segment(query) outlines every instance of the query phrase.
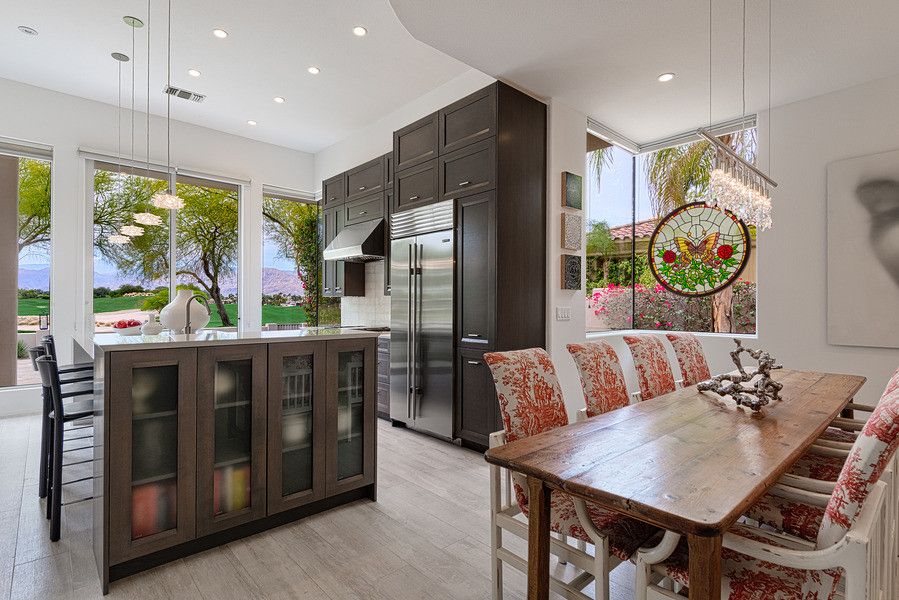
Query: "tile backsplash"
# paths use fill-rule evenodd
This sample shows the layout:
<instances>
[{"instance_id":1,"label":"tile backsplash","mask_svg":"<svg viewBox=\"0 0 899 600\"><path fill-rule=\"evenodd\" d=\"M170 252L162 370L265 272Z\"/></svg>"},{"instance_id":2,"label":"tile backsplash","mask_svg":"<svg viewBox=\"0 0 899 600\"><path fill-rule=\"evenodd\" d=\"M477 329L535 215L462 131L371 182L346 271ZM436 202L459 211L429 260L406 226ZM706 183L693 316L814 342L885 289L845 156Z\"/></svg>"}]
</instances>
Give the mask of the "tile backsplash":
<instances>
[{"instance_id":1,"label":"tile backsplash","mask_svg":"<svg viewBox=\"0 0 899 600\"><path fill-rule=\"evenodd\" d=\"M352 325L360 325L378 327L390 326L390 296L384 295L384 261L374 261L365 264L365 297L341 297L341 324L345 326Z\"/></svg>"}]
</instances>

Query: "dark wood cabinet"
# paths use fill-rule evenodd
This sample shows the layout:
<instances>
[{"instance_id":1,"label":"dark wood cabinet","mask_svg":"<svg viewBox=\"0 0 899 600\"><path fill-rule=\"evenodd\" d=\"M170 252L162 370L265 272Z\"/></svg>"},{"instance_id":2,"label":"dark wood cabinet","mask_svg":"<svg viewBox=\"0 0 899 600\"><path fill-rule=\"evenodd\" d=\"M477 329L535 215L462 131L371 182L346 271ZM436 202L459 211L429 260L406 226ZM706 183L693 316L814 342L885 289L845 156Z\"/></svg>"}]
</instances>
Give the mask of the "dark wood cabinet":
<instances>
[{"instance_id":1,"label":"dark wood cabinet","mask_svg":"<svg viewBox=\"0 0 899 600\"><path fill-rule=\"evenodd\" d=\"M322 295L326 297L335 297L340 295L335 292L337 285L337 267L339 262L342 266L342 261L323 261ZM338 216L344 209L340 206L334 206L336 207L324 209L322 214L323 222L323 244L326 248L336 236L337 230L337 220Z\"/></svg>"},{"instance_id":2,"label":"dark wood cabinet","mask_svg":"<svg viewBox=\"0 0 899 600\"><path fill-rule=\"evenodd\" d=\"M391 295L391 254L392 242L390 228L391 216L393 211L394 191L392 188L386 191L385 196L384 208L385 230L385 242L383 268L384 277L384 295L388 296Z\"/></svg>"},{"instance_id":3,"label":"dark wood cabinet","mask_svg":"<svg viewBox=\"0 0 899 600\"><path fill-rule=\"evenodd\" d=\"M379 157L368 162L358 166L346 172L347 200L351 200L383 191L385 178L383 157Z\"/></svg>"},{"instance_id":4,"label":"dark wood cabinet","mask_svg":"<svg viewBox=\"0 0 899 600\"><path fill-rule=\"evenodd\" d=\"M381 418L389 420L390 406L390 366L389 362L390 352L390 339L389 335L383 335L378 338L378 345L377 366L378 370L377 391L377 416Z\"/></svg>"},{"instance_id":5,"label":"dark wood cabinet","mask_svg":"<svg viewBox=\"0 0 899 600\"><path fill-rule=\"evenodd\" d=\"M460 100L444 108L439 111L439 151L441 155L449 153L475 142L494 137L497 132L497 105L496 94L497 86L491 85Z\"/></svg>"},{"instance_id":6,"label":"dark wood cabinet","mask_svg":"<svg viewBox=\"0 0 899 600\"><path fill-rule=\"evenodd\" d=\"M438 181L437 160L433 160L397 173L393 199L392 214L434 203L438 198Z\"/></svg>"},{"instance_id":7,"label":"dark wood cabinet","mask_svg":"<svg viewBox=\"0 0 899 600\"><path fill-rule=\"evenodd\" d=\"M326 494L333 495L375 483L375 447L376 377L376 340L370 338L329 341L327 345L327 411L326 420L327 472Z\"/></svg>"},{"instance_id":8,"label":"dark wood cabinet","mask_svg":"<svg viewBox=\"0 0 899 600\"><path fill-rule=\"evenodd\" d=\"M194 539L196 535L196 408L197 352L195 348L115 352L108 356L108 372L115 376L106 378L108 389L105 455L109 463L108 504L116 508L108 514L108 564L118 564Z\"/></svg>"},{"instance_id":9,"label":"dark wood cabinet","mask_svg":"<svg viewBox=\"0 0 899 600\"><path fill-rule=\"evenodd\" d=\"M327 297L358 296L364 296L364 264L341 261L324 260L323 267L322 296ZM324 244L326 248L346 224L346 204L327 208L323 211L324 229Z\"/></svg>"},{"instance_id":10,"label":"dark wood cabinet","mask_svg":"<svg viewBox=\"0 0 899 600\"><path fill-rule=\"evenodd\" d=\"M496 147L494 139L488 139L468 146L439 158L439 188L440 200L447 201L471 195L495 188L496 184Z\"/></svg>"},{"instance_id":11,"label":"dark wood cabinet","mask_svg":"<svg viewBox=\"0 0 899 600\"><path fill-rule=\"evenodd\" d=\"M395 174L393 153L389 152L382 157L384 164L384 188L388 189L393 187L394 175Z\"/></svg>"},{"instance_id":12,"label":"dark wood cabinet","mask_svg":"<svg viewBox=\"0 0 899 600\"><path fill-rule=\"evenodd\" d=\"M393 133L393 144L394 166L397 174L411 167L436 158L438 154L438 113L433 113Z\"/></svg>"},{"instance_id":13,"label":"dark wood cabinet","mask_svg":"<svg viewBox=\"0 0 899 600\"><path fill-rule=\"evenodd\" d=\"M326 497L326 393L324 387L327 380L326 355L326 342L270 343L268 357L268 477L267 482L268 514L274 514Z\"/></svg>"},{"instance_id":14,"label":"dark wood cabinet","mask_svg":"<svg viewBox=\"0 0 899 600\"><path fill-rule=\"evenodd\" d=\"M460 437L471 445L485 449L489 443L489 434L502 429L502 425L494 383L490 370L483 359L483 351L472 349L460 349L458 353L457 366L457 385L460 400L457 404L457 432Z\"/></svg>"},{"instance_id":15,"label":"dark wood cabinet","mask_svg":"<svg viewBox=\"0 0 899 600\"><path fill-rule=\"evenodd\" d=\"M491 192L468 197L458 200L456 219L457 223L456 280L457 299L456 312L458 337L457 346L492 349L495 335L496 299L496 249L497 215L495 193Z\"/></svg>"},{"instance_id":16,"label":"dark wood cabinet","mask_svg":"<svg viewBox=\"0 0 899 600\"><path fill-rule=\"evenodd\" d=\"M341 174L323 181L322 188L322 207L328 207L335 206L346 201L346 188L345 173Z\"/></svg>"},{"instance_id":17,"label":"dark wood cabinet","mask_svg":"<svg viewBox=\"0 0 899 600\"><path fill-rule=\"evenodd\" d=\"M350 200L343 206L345 223L347 225L383 218L384 214L384 194L379 191L371 195L367 195L354 200Z\"/></svg>"},{"instance_id":18,"label":"dark wood cabinet","mask_svg":"<svg viewBox=\"0 0 899 600\"><path fill-rule=\"evenodd\" d=\"M198 349L197 410L197 536L202 536L261 518L266 515L266 364L267 354L266 345L218 346Z\"/></svg>"}]
</instances>

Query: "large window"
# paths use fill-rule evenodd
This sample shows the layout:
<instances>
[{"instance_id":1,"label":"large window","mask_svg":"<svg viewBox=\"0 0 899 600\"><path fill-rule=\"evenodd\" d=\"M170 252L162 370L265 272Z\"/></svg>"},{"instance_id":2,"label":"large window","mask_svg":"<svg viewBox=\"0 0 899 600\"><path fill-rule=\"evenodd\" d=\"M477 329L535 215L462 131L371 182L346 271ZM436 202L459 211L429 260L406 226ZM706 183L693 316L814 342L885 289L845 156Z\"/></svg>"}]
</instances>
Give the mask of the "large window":
<instances>
[{"instance_id":1,"label":"large window","mask_svg":"<svg viewBox=\"0 0 899 600\"><path fill-rule=\"evenodd\" d=\"M263 243L262 295L262 326L283 325L314 325L318 323L320 278L319 255L319 227L320 211L317 203L282 196L266 195L263 201L264 234Z\"/></svg>"},{"instance_id":2,"label":"large window","mask_svg":"<svg viewBox=\"0 0 899 600\"><path fill-rule=\"evenodd\" d=\"M656 281L648 265L647 255L650 238L660 218L679 206L707 198L712 157L708 142L695 142L635 156L618 147L595 140L586 157L587 299L587 332L631 329L739 333L756 333L756 289L755 228L750 228L752 243L749 264L734 284L714 295L689 298L669 292ZM750 160L754 160L756 149L755 129L721 137Z\"/></svg>"},{"instance_id":3,"label":"large window","mask_svg":"<svg viewBox=\"0 0 899 600\"><path fill-rule=\"evenodd\" d=\"M50 298L50 250L51 162L3 154L0 150L0 202L3 248L0 254L0 272L3 310L16 310L15 320L11 314L0 320L3 351L0 360L0 387L35 384L40 381L30 362L28 349L39 343L42 336L49 332Z\"/></svg>"},{"instance_id":4,"label":"large window","mask_svg":"<svg viewBox=\"0 0 899 600\"><path fill-rule=\"evenodd\" d=\"M153 207L152 195L169 187L169 174L97 162L94 174L94 317L96 331L112 331L117 321L134 319L142 322L165 306L173 292L172 287L193 289L208 298L212 313L208 327L224 328L237 327L238 210L239 189L236 185L192 177L179 176L175 181L178 196L184 201L184 208L173 212ZM156 215L157 224L141 224L135 221L135 214ZM142 229L141 234L115 238L123 233L122 226L136 226Z\"/></svg>"}]
</instances>

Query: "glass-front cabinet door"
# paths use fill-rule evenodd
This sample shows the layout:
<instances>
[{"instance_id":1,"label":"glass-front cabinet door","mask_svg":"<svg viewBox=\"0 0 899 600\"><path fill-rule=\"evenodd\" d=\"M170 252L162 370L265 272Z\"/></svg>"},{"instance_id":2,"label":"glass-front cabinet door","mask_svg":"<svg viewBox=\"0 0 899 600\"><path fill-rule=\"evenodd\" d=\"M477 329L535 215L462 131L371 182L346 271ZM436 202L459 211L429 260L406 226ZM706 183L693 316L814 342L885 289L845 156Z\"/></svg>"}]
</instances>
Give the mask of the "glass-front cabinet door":
<instances>
[{"instance_id":1,"label":"glass-front cabinet door","mask_svg":"<svg viewBox=\"0 0 899 600\"><path fill-rule=\"evenodd\" d=\"M376 382L376 337L328 341L328 494L343 492L373 483L375 479L375 430Z\"/></svg>"},{"instance_id":2,"label":"glass-front cabinet door","mask_svg":"<svg viewBox=\"0 0 899 600\"><path fill-rule=\"evenodd\" d=\"M268 514L273 514L323 498L325 494L325 401L326 361L325 342L310 341L297 343L272 343L268 347Z\"/></svg>"},{"instance_id":3,"label":"glass-front cabinet door","mask_svg":"<svg viewBox=\"0 0 899 600\"><path fill-rule=\"evenodd\" d=\"M197 504L198 508L197 531L200 536L260 518L266 514L266 345L240 345L199 348L198 353L197 411L197 437L198 477Z\"/></svg>"},{"instance_id":4,"label":"glass-front cabinet door","mask_svg":"<svg viewBox=\"0 0 899 600\"><path fill-rule=\"evenodd\" d=\"M194 442L196 434L196 349L187 349L128 351L111 353L109 357L111 380L107 415L110 425L106 446L116 450L108 453L110 503L117 508L110 512L110 563L114 564L150 553L195 538L196 454Z\"/></svg>"}]
</instances>

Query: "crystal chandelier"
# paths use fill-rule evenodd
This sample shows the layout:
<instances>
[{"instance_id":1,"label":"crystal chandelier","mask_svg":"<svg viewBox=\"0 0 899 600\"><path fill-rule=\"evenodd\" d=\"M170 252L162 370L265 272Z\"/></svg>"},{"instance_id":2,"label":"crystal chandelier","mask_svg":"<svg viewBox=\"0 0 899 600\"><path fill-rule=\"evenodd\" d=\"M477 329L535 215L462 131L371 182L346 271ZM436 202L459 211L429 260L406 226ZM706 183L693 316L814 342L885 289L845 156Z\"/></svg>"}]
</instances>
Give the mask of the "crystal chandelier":
<instances>
[{"instance_id":1,"label":"crystal chandelier","mask_svg":"<svg viewBox=\"0 0 899 600\"><path fill-rule=\"evenodd\" d=\"M710 177L708 205L715 206L731 212L747 224L755 226L760 231L770 229L772 222L772 213L771 191L777 187L777 183L713 134L710 129L700 128L696 133L709 142L714 152ZM743 119L746 111L746 1L743 0L742 61L742 79ZM712 123L712 33L713 29L712 14L712 4L710 0L709 5L709 123ZM770 117L771 41L771 4L769 0L768 15L768 70L769 150L770 148Z\"/></svg>"},{"instance_id":2,"label":"crystal chandelier","mask_svg":"<svg viewBox=\"0 0 899 600\"><path fill-rule=\"evenodd\" d=\"M772 223L771 211L772 207L770 192L777 184L758 169L743 159L732 149L705 130L701 129L697 132L712 144L715 152L712 170L710 174L710 194L707 203L711 206L716 206L729 211L749 225L754 225L760 230L769 229Z\"/></svg>"},{"instance_id":3,"label":"crystal chandelier","mask_svg":"<svg viewBox=\"0 0 899 600\"><path fill-rule=\"evenodd\" d=\"M144 235L144 228L139 226L133 225L125 225L121 226L119 230L120 234L130 237L138 237Z\"/></svg>"},{"instance_id":4,"label":"crystal chandelier","mask_svg":"<svg viewBox=\"0 0 899 600\"><path fill-rule=\"evenodd\" d=\"M141 213L135 213L133 216L135 222L141 225L145 225L154 226L162 224L162 218L156 214L147 212L143 212Z\"/></svg>"},{"instance_id":5,"label":"crystal chandelier","mask_svg":"<svg viewBox=\"0 0 899 600\"><path fill-rule=\"evenodd\" d=\"M112 244L121 245L130 243L130 238L126 235L112 234L107 237L107 241Z\"/></svg>"}]
</instances>

